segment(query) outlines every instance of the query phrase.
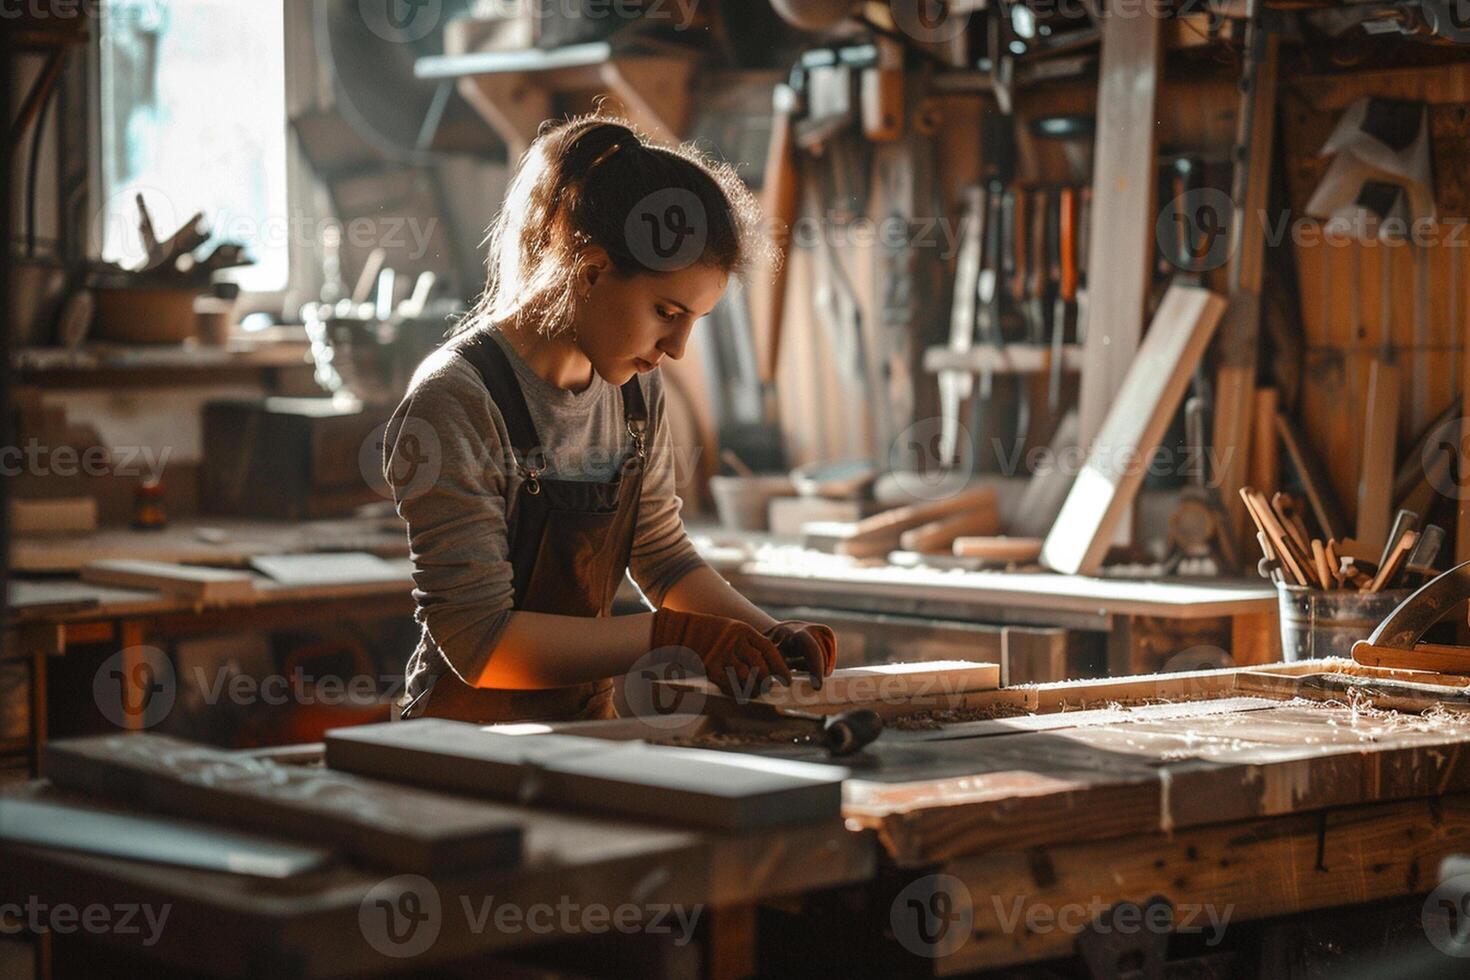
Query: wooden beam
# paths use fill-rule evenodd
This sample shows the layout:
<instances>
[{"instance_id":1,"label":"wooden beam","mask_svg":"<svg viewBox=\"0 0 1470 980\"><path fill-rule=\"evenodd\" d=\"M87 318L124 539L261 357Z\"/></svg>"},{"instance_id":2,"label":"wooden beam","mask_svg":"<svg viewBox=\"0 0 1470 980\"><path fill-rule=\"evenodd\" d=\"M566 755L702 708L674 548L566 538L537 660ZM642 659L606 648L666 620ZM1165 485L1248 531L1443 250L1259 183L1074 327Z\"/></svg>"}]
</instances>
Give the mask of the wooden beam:
<instances>
[{"instance_id":1,"label":"wooden beam","mask_svg":"<svg viewBox=\"0 0 1470 980\"><path fill-rule=\"evenodd\" d=\"M1215 477L1241 547L1248 549L1254 533L1237 492L1247 479L1251 449L1251 425L1256 386L1258 335L1266 242L1265 238L1276 115L1278 40L1275 35L1256 36L1261 26L1252 23L1247 34L1248 58L1255 59L1254 83L1244 90L1237 120L1236 175L1233 186L1232 257L1228 308L1220 332L1220 358L1216 381L1215 425L1212 443L1219 463Z\"/></svg>"},{"instance_id":2,"label":"wooden beam","mask_svg":"<svg viewBox=\"0 0 1470 980\"><path fill-rule=\"evenodd\" d=\"M1096 118L1094 197L1087 265L1088 309L1079 405L1080 445L1087 448L1101 428L1139 344L1144 318L1154 244L1157 125L1156 100L1160 77L1162 18L1126 13L1101 17L1101 55Z\"/></svg>"}]
</instances>

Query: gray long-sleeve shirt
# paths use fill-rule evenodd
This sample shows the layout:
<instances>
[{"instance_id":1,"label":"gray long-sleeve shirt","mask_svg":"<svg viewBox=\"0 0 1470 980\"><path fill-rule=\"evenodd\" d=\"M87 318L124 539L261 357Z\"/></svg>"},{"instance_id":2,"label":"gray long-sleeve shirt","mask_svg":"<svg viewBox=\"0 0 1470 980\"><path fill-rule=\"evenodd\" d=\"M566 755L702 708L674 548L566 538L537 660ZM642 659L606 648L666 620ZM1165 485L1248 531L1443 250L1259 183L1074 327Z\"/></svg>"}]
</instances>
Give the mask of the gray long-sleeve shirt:
<instances>
[{"instance_id":1,"label":"gray long-sleeve shirt","mask_svg":"<svg viewBox=\"0 0 1470 980\"><path fill-rule=\"evenodd\" d=\"M448 669L468 683L481 674L510 615L514 600L507 534L522 477L513 462L506 422L474 367L460 355L441 348L421 363L384 433L384 473L408 531L421 639L407 666L407 696L413 699ZM545 452L545 477L570 480L608 481L630 444L619 390L594 373L590 387L576 394L541 379L497 330L492 334L509 358ZM650 442L630 571L645 595L657 606L673 585L703 563L683 527L675 484L692 477L696 455L675 448L664 418L663 384L656 370L640 378L649 412Z\"/></svg>"}]
</instances>

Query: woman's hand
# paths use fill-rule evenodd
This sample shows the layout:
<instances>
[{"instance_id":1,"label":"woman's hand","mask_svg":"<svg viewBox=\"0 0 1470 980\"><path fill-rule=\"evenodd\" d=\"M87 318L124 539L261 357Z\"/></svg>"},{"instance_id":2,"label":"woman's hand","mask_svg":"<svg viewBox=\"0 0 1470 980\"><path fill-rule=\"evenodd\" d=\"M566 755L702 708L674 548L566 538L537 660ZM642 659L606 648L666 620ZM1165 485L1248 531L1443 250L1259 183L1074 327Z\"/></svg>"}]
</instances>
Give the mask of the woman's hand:
<instances>
[{"instance_id":1,"label":"woman's hand","mask_svg":"<svg viewBox=\"0 0 1470 980\"><path fill-rule=\"evenodd\" d=\"M701 658L709 678L726 694L739 699L749 699L763 692L773 678L790 685L790 670L774 642L746 623L726 617L678 611L664 607L654 612L650 640L650 649L672 646L688 648Z\"/></svg>"},{"instance_id":2,"label":"woman's hand","mask_svg":"<svg viewBox=\"0 0 1470 980\"><path fill-rule=\"evenodd\" d=\"M774 644L787 664L808 671L815 689L822 688L822 679L831 674L835 666L837 655L836 637L831 628L825 625L796 620L778 622L764 631L764 636Z\"/></svg>"}]
</instances>

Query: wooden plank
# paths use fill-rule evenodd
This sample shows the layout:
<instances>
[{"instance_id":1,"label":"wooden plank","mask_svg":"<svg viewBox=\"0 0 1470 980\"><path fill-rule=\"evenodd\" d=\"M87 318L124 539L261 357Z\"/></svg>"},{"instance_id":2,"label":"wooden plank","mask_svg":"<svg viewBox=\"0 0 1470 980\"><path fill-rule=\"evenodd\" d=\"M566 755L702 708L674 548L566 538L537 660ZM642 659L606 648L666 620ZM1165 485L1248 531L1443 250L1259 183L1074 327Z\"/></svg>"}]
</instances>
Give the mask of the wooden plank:
<instances>
[{"instance_id":1,"label":"wooden plank","mask_svg":"<svg viewBox=\"0 0 1470 980\"><path fill-rule=\"evenodd\" d=\"M394 527L379 519L347 519L304 521L276 521L237 518L199 519L184 518L171 522L165 529L149 530L105 526L93 534L62 538L48 537L16 538L13 543L12 569L37 573L76 572L90 562L113 559L158 561L194 565L244 567L253 555L327 551L362 550L389 557L406 556L406 541L400 521Z\"/></svg>"},{"instance_id":2,"label":"wooden plank","mask_svg":"<svg viewBox=\"0 0 1470 980\"><path fill-rule=\"evenodd\" d=\"M1088 448L1101 430L1137 351L1144 321L1154 237L1157 125L1156 103L1162 56L1162 19L1110 14L1100 18L1101 48L1096 118L1094 197L1087 262L1088 310L1079 401L1079 445Z\"/></svg>"},{"instance_id":3,"label":"wooden plank","mask_svg":"<svg viewBox=\"0 0 1470 980\"><path fill-rule=\"evenodd\" d=\"M335 553L266 555L251 557L250 566L284 587L306 587L390 581L403 582L403 571L398 565L366 552L340 552Z\"/></svg>"},{"instance_id":4,"label":"wooden plank","mask_svg":"<svg viewBox=\"0 0 1470 980\"><path fill-rule=\"evenodd\" d=\"M973 557L1002 562L1032 563L1039 559L1043 543L1042 538L1032 537L985 536L960 536L953 543L953 553L960 557Z\"/></svg>"},{"instance_id":5,"label":"wooden plank","mask_svg":"<svg viewBox=\"0 0 1470 980\"><path fill-rule=\"evenodd\" d=\"M1354 644L1352 655L1356 662L1369 666L1427 671L1449 674L1470 674L1470 648L1435 644L1419 643L1411 650L1375 646L1364 640Z\"/></svg>"},{"instance_id":6,"label":"wooden plank","mask_svg":"<svg viewBox=\"0 0 1470 980\"><path fill-rule=\"evenodd\" d=\"M814 688L809 674L794 674L791 686L776 685L766 692L748 700L783 708L805 708L947 699L959 694L997 689L1000 683L999 664L967 661L929 661L910 663L893 663L851 668L838 668L824 680L821 689ZM718 696L718 689L707 677L660 681L671 688Z\"/></svg>"},{"instance_id":7,"label":"wooden plank","mask_svg":"<svg viewBox=\"0 0 1470 980\"><path fill-rule=\"evenodd\" d=\"M481 730L479 726L438 718L337 729L326 734L326 762L334 769L460 792L551 805L571 806L726 830L747 830L835 819L840 809L841 782L848 772L841 767L791 762L730 753L560 735L506 735Z\"/></svg>"},{"instance_id":8,"label":"wooden plank","mask_svg":"<svg viewBox=\"0 0 1470 980\"><path fill-rule=\"evenodd\" d=\"M117 812L92 804L64 804L0 797L0 842L114 856L139 861L262 878L288 878L326 865L332 858L330 851L166 818Z\"/></svg>"},{"instance_id":9,"label":"wooden plank","mask_svg":"<svg viewBox=\"0 0 1470 980\"><path fill-rule=\"evenodd\" d=\"M1232 188L1234 207L1228 307L1220 333L1214 424L1212 444L1219 463L1215 478L1241 546L1248 547L1252 537L1238 491L1244 484L1251 454L1251 422L1257 370L1257 351L1266 246L1265 229L1274 145L1279 37L1274 33L1262 35L1260 25L1253 23L1246 27L1247 58L1256 62L1251 86L1242 92L1235 143L1236 167Z\"/></svg>"},{"instance_id":10,"label":"wooden plank","mask_svg":"<svg viewBox=\"0 0 1470 980\"><path fill-rule=\"evenodd\" d=\"M88 563L81 571L82 580L94 584L124 588L157 590L199 602L233 602L248 601L255 593L254 579L248 572L141 560L105 560Z\"/></svg>"},{"instance_id":11,"label":"wooden plank","mask_svg":"<svg viewBox=\"0 0 1470 980\"><path fill-rule=\"evenodd\" d=\"M837 553L856 558L880 557L898 548L904 532L960 514L979 514L988 527L993 522L998 529L998 495L993 487L975 487L941 499L897 507L858 521L851 535L837 545Z\"/></svg>"},{"instance_id":12,"label":"wooden plank","mask_svg":"<svg viewBox=\"0 0 1470 980\"><path fill-rule=\"evenodd\" d=\"M482 804L384 784L329 770L280 765L160 735L135 733L65 740L48 744L43 755L43 773L54 785L167 813L323 843L339 848L369 866L421 873L516 865L521 855L521 825L502 811Z\"/></svg>"},{"instance_id":13,"label":"wooden plank","mask_svg":"<svg viewBox=\"0 0 1470 980\"><path fill-rule=\"evenodd\" d=\"M936 963L939 973L951 975L1073 955L1077 929L1017 927L1031 907L1052 912L1096 902L1105 907L1124 901L1141 903L1157 893L1179 910L1196 910L1192 928L1210 934L1209 910L1220 920L1229 909L1229 924L1430 892L1436 883L1434 871L1444 857L1461 851L1470 827L1470 794L1431 798L1188 829L1169 835L1141 835L1119 840L1054 843L1030 850L1008 849L951 860L942 870L958 879L971 895L974 918L970 939Z\"/></svg>"},{"instance_id":14,"label":"wooden plank","mask_svg":"<svg viewBox=\"0 0 1470 980\"><path fill-rule=\"evenodd\" d=\"M1267 387L1256 389L1253 405L1253 412L1248 480L1249 485L1262 488L1275 488L1281 486L1279 463L1279 449L1276 422L1279 400L1277 389Z\"/></svg>"},{"instance_id":15,"label":"wooden plank","mask_svg":"<svg viewBox=\"0 0 1470 980\"><path fill-rule=\"evenodd\" d=\"M885 742L926 742L1001 736L1032 732L1051 731L1107 725L1123 722L1203 717L1208 715L1262 710L1279 706L1279 700L1260 697L1224 697L1205 701L1143 705L1135 707L1113 706L1103 708L1072 710L948 724L933 730L887 730L882 737Z\"/></svg>"},{"instance_id":16,"label":"wooden plank","mask_svg":"<svg viewBox=\"0 0 1470 980\"><path fill-rule=\"evenodd\" d=\"M11 512L10 533L16 535L39 535L66 534L95 531L98 523L98 502L93 496L49 499L13 499L10 504Z\"/></svg>"},{"instance_id":17,"label":"wooden plank","mask_svg":"<svg viewBox=\"0 0 1470 980\"><path fill-rule=\"evenodd\" d=\"M1375 359L1369 366L1369 378L1363 440L1363 453L1357 488L1357 516L1355 537L1360 546L1373 550L1381 550L1385 544L1392 515L1392 486L1397 464L1397 433L1400 404L1400 380L1398 367L1389 361Z\"/></svg>"},{"instance_id":18,"label":"wooden plank","mask_svg":"<svg viewBox=\"0 0 1470 980\"><path fill-rule=\"evenodd\" d=\"M1218 295L1196 287L1173 285L1168 289L1142 346L1118 389L1120 393L1098 435L1043 548L1042 564L1069 574L1096 574L1143 481L1149 456L1159 444L1224 311L1225 303Z\"/></svg>"}]
</instances>

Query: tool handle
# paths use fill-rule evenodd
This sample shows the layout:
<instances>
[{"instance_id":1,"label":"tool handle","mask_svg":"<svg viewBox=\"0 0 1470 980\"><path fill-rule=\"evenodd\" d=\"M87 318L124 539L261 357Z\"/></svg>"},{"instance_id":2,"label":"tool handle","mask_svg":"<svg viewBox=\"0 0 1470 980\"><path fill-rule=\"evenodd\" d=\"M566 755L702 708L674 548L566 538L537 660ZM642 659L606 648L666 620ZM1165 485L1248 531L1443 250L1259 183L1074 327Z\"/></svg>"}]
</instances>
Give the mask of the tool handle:
<instances>
[{"instance_id":1,"label":"tool handle","mask_svg":"<svg viewBox=\"0 0 1470 980\"><path fill-rule=\"evenodd\" d=\"M825 721L822 740L833 756L843 756L855 753L874 741L881 735L884 729L884 722L882 717L870 709L857 709L831 716Z\"/></svg>"},{"instance_id":2,"label":"tool handle","mask_svg":"<svg viewBox=\"0 0 1470 980\"><path fill-rule=\"evenodd\" d=\"M1002 233L1002 250L1005 274L1011 296L1018 301L1025 299L1027 275L1027 203L1025 191L1005 191Z\"/></svg>"},{"instance_id":3,"label":"tool handle","mask_svg":"<svg viewBox=\"0 0 1470 980\"><path fill-rule=\"evenodd\" d=\"M1031 241L1030 298L1039 299L1044 295L1047 278L1046 243L1047 207L1047 190L1039 189L1032 192L1031 211Z\"/></svg>"},{"instance_id":4,"label":"tool handle","mask_svg":"<svg viewBox=\"0 0 1470 980\"><path fill-rule=\"evenodd\" d=\"M796 97L795 91L779 85L773 100L772 133L768 148L762 191L762 210L772 222L775 245L785 255L791 228L798 216L800 179L793 131ZM789 261L779 261L764 296L765 308L758 311L756 321L765 337L761 346L758 373L763 384L773 384L777 373Z\"/></svg>"},{"instance_id":5,"label":"tool handle","mask_svg":"<svg viewBox=\"0 0 1470 980\"><path fill-rule=\"evenodd\" d=\"M1059 233L1060 275L1059 286L1061 297L1067 303L1075 302L1078 281L1076 255L1076 195L1072 187L1063 187L1060 191L1059 216Z\"/></svg>"}]
</instances>

